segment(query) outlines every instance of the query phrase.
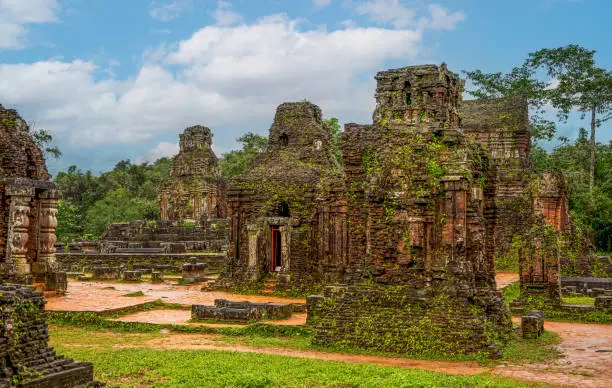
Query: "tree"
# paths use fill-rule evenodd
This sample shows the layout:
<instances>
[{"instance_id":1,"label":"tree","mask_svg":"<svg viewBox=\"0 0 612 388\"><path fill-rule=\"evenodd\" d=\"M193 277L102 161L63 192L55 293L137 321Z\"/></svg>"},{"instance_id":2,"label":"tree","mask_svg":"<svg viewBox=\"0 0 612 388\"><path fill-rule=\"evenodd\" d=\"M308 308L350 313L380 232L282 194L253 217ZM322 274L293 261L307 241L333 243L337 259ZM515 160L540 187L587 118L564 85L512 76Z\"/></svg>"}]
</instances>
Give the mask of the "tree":
<instances>
[{"instance_id":1,"label":"tree","mask_svg":"<svg viewBox=\"0 0 612 388\"><path fill-rule=\"evenodd\" d=\"M334 143L334 153L337 159L341 163L342 161L342 156L340 150L340 139L342 132L341 126L338 119L334 117L324 120L324 122L331 131Z\"/></svg>"},{"instance_id":2,"label":"tree","mask_svg":"<svg viewBox=\"0 0 612 388\"><path fill-rule=\"evenodd\" d=\"M589 50L577 45L572 45L551 49L542 49L530 54L525 64L533 69L543 68L556 85L544 91L545 97L558 111L558 115L561 120L567 120L572 110L577 110L582 113L582 119L586 114L590 114L590 125L589 190L591 194L591 214L594 209L593 194L595 185L596 139L596 128L606 121L612 118L612 72L596 66L594 58L595 50Z\"/></svg>"},{"instance_id":3,"label":"tree","mask_svg":"<svg viewBox=\"0 0 612 388\"><path fill-rule=\"evenodd\" d=\"M249 170L253 166L255 159L265 151L267 147L267 138L250 132L249 132L237 139L238 142L242 144L242 148L239 150L233 150L224 154L220 160L220 166L221 174L224 178L229 179L233 178L242 174Z\"/></svg>"},{"instance_id":4,"label":"tree","mask_svg":"<svg viewBox=\"0 0 612 388\"><path fill-rule=\"evenodd\" d=\"M124 188L118 188L118 189L110 191L101 199L88 209L85 221L84 232L96 236L100 236L105 230L107 224L137 220L149 220L157 218L158 212L158 206L156 201L132 196L130 192Z\"/></svg>"},{"instance_id":5,"label":"tree","mask_svg":"<svg viewBox=\"0 0 612 388\"><path fill-rule=\"evenodd\" d=\"M52 135L45 129L41 129L31 132L35 143L41 150L45 156L50 156L56 159L61 158L62 153L57 146L52 145L53 139Z\"/></svg>"},{"instance_id":6,"label":"tree","mask_svg":"<svg viewBox=\"0 0 612 388\"><path fill-rule=\"evenodd\" d=\"M536 79L534 69L525 64L519 67L514 67L509 73L505 74L500 72L494 73L484 73L480 70L468 71L462 71L472 82L476 88L467 93L479 99L488 99L504 97L520 94L524 94L528 101L530 109L530 119L532 127L532 137L534 141L541 140L551 140L556 132L556 127L554 122L544 119L544 107L546 104L546 98L545 91L547 84L544 82Z\"/></svg>"}]
</instances>

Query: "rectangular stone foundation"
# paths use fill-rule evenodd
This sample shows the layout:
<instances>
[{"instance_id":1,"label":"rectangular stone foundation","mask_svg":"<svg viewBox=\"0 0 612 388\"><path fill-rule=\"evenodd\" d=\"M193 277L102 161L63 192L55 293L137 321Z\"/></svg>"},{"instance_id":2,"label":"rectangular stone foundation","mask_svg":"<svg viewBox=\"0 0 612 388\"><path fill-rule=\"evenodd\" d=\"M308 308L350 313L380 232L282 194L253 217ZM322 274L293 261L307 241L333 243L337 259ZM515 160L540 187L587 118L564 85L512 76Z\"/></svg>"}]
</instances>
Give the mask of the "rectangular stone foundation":
<instances>
[{"instance_id":1,"label":"rectangular stone foundation","mask_svg":"<svg viewBox=\"0 0 612 388\"><path fill-rule=\"evenodd\" d=\"M501 341L509 335L504 316L507 312L504 306L497 309L491 305L488 311L464 298L451 298L444 296L426 297L404 287L392 287L380 288L352 286L348 287L326 287L325 297L308 297L308 320L315 328L314 344L334 345L374 349L382 351L407 354L466 354L487 353L493 358L501 355L497 340Z\"/></svg>"}]
</instances>

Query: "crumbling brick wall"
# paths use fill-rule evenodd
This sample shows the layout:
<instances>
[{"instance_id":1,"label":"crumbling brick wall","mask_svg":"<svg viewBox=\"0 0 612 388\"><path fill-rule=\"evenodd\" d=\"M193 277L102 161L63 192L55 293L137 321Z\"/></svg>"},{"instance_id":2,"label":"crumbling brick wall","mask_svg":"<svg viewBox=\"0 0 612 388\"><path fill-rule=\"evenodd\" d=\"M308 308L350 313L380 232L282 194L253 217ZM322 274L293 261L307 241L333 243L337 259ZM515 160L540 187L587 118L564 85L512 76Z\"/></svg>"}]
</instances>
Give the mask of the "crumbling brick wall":
<instances>
[{"instance_id":1,"label":"crumbling brick wall","mask_svg":"<svg viewBox=\"0 0 612 388\"><path fill-rule=\"evenodd\" d=\"M320 279L326 260L332 262L343 256L346 245L344 239L345 215L341 200L332 199L333 193L342 190L343 183L341 169L335 157L331 132L323 122L321 110L316 105L306 102L281 104L277 109L269 137L267 150L257 161L253 168L231 182L228 192L228 211L230 219L230 229L228 263L219 283L233 284L259 280L271 273L279 273L279 283L290 284L300 284Z\"/></svg>"},{"instance_id":2,"label":"crumbling brick wall","mask_svg":"<svg viewBox=\"0 0 612 388\"><path fill-rule=\"evenodd\" d=\"M181 222L187 219L205 221L211 219L226 217L227 209L225 198L225 181L220 175L219 171L218 160L212 149L212 133L209 128L201 126L194 126L187 128L180 136L180 153L173 157L167 180L162 183L158 190L158 198L160 205L159 217L163 221Z\"/></svg>"},{"instance_id":3,"label":"crumbling brick wall","mask_svg":"<svg viewBox=\"0 0 612 388\"><path fill-rule=\"evenodd\" d=\"M0 379L0 385L5 386L42 387L65 387L86 386L95 387L104 385L93 381L93 367L91 363L80 363L56 354L52 347L48 346L48 330L45 320L43 295L26 286L6 285L0 285L0 314L2 318L0 325L0 365L2 372Z\"/></svg>"},{"instance_id":4,"label":"crumbling brick wall","mask_svg":"<svg viewBox=\"0 0 612 388\"><path fill-rule=\"evenodd\" d=\"M54 184L48 181L50 177L47 171L42 153L34 142L27 125L15 110L5 109L0 105L0 262L2 266L2 277L21 282L29 282L33 280L44 283L50 274L56 271L55 258L55 229L57 225L57 206L58 194Z\"/></svg>"},{"instance_id":5,"label":"crumbling brick wall","mask_svg":"<svg viewBox=\"0 0 612 388\"><path fill-rule=\"evenodd\" d=\"M472 353L483 351L498 355L500 342L507 338L511 328L508 312L495 288L492 246L486 243L488 229L486 209L490 201L485 194L488 160L486 150L465 134L460 126L459 104L462 81L444 65L414 66L377 73L376 107L373 125L348 124L341 140L346 177L345 181L349 226L349 250L347 264L336 272L337 281L356 285L326 294L316 310L320 317L316 326L315 342L346 344L394 351Z\"/></svg>"}]
</instances>

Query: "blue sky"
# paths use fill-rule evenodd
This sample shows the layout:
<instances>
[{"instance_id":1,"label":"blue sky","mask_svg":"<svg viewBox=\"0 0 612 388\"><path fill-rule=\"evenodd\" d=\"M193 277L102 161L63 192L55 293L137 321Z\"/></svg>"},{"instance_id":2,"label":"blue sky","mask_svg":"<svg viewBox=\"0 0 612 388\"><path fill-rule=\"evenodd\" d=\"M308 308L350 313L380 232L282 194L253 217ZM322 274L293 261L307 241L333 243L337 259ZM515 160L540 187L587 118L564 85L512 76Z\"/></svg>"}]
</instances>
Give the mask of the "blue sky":
<instances>
[{"instance_id":1,"label":"blue sky","mask_svg":"<svg viewBox=\"0 0 612 388\"><path fill-rule=\"evenodd\" d=\"M48 161L52 173L76 163L82 170L105 171L122 158L140 162L174 154L179 133L187 126L198 124L209 126L214 132L214 148L219 155L236 147L235 138L248 131L266 134L278 103L306 99L321 106L325 117L338 117L341 122L370 122L374 103L374 75L378 70L415 64L446 62L451 70L507 71L521 62L532 51L575 43L597 51L598 64L609 69L612 62L609 20L612 2L605 0L459 0L453 1L395 0L0 0L0 105L18 109L25 120L52 132L64 154L61 159ZM559 135L575 137L579 126L589 126L576 115L570 122L559 126ZM599 129L599 141L612 140L612 123Z\"/></svg>"}]
</instances>

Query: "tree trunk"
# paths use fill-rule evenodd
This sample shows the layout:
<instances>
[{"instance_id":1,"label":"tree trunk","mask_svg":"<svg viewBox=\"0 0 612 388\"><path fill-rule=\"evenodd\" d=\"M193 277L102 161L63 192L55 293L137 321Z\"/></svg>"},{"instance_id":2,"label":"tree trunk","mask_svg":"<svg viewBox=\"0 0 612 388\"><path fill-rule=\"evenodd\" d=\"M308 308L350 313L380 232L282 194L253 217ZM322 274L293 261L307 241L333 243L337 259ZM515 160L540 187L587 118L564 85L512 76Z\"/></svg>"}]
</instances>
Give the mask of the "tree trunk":
<instances>
[{"instance_id":1,"label":"tree trunk","mask_svg":"<svg viewBox=\"0 0 612 388\"><path fill-rule=\"evenodd\" d=\"M591 112L591 122L590 145L590 160L589 183L589 192L590 196L589 203L589 215L592 221L594 214L594 192L595 175L596 153L596 142L595 138L596 134L596 109L593 105Z\"/></svg>"}]
</instances>

